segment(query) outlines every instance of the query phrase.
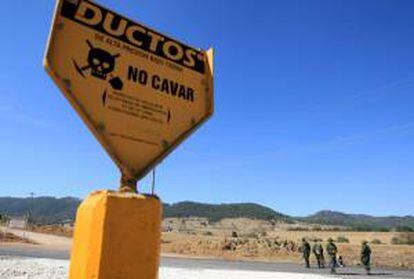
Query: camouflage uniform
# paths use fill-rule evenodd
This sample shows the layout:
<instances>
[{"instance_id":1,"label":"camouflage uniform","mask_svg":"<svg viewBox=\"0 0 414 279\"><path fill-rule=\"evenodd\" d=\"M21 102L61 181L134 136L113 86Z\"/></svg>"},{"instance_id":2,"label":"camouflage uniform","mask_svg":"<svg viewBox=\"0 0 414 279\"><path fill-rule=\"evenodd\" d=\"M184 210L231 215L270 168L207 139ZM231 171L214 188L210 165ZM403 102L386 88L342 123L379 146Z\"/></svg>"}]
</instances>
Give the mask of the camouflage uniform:
<instances>
[{"instance_id":1,"label":"camouflage uniform","mask_svg":"<svg viewBox=\"0 0 414 279\"><path fill-rule=\"evenodd\" d=\"M362 243L361 250L361 262L364 266L368 275L370 272L371 253L371 249L369 246L367 241L363 241Z\"/></svg>"},{"instance_id":2,"label":"camouflage uniform","mask_svg":"<svg viewBox=\"0 0 414 279\"><path fill-rule=\"evenodd\" d=\"M328 243L326 247L326 250L330 258L330 263L331 273L336 273L337 261L337 254L338 250L336 245L334 244L332 238L328 239Z\"/></svg>"},{"instance_id":3,"label":"camouflage uniform","mask_svg":"<svg viewBox=\"0 0 414 279\"><path fill-rule=\"evenodd\" d=\"M305 260L306 268L310 268L310 264L309 260L311 252L311 248L310 244L305 240L307 239L302 239L302 244L301 249L303 257Z\"/></svg>"},{"instance_id":4,"label":"camouflage uniform","mask_svg":"<svg viewBox=\"0 0 414 279\"><path fill-rule=\"evenodd\" d=\"M318 267L319 268L324 268L325 263L324 262L324 250L322 246L319 242L315 242L315 243L312 250L314 254L317 261Z\"/></svg>"}]
</instances>

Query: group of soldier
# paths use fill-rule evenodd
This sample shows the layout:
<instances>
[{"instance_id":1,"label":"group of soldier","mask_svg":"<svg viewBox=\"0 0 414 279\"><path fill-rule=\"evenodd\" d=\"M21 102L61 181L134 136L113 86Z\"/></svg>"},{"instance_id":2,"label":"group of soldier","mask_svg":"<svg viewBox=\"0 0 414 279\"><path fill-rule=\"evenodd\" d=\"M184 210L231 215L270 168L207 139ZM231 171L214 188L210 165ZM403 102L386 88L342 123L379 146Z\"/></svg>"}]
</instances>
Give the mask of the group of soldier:
<instances>
[{"instance_id":1,"label":"group of soldier","mask_svg":"<svg viewBox=\"0 0 414 279\"><path fill-rule=\"evenodd\" d=\"M310 268L310 258L312 251L315 256L318 266L318 268L325 268L325 264L324 249L320 241L316 240L312 248L307 240L303 237L302 242L301 251L307 268ZM345 265L342 256L338 256L338 249L334 242L332 238L329 238L326 247L326 252L329 258L329 265L332 274L336 273L336 267L345 267ZM370 274L371 266L371 249L369 246L367 241L363 241L361 245L361 258L360 256L361 263L364 267L367 273Z\"/></svg>"}]
</instances>

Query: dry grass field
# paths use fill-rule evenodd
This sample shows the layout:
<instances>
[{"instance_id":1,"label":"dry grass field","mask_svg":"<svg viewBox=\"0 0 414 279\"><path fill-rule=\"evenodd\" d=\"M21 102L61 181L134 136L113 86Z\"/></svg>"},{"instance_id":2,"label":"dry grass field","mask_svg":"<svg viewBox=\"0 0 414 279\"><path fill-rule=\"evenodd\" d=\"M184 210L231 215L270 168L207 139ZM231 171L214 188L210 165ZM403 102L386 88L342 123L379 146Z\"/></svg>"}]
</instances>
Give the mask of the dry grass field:
<instances>
[{"instance_id":1,"label":"dry grass field","mask_svg":"<svg viewBox=\"0 0 414 279\"><path fill-rule=\"evenodd\" d=\"M274 245L274 241L273 237L246 238L238 238L180 233L169 232L163 234L162 243L162 251L165 253L173 253L191 256L221 258L235 260L251 260L274 261L302 262L301 255L298 249L301 237L320 238L325 240L329 237L326 233L314 232L280 232L283 237L278 238L283 245ZM393 233L371 233L349 232L343 232L336 234L350 239L350 243L336 243L339 249L339 253L344 259L346 264L351 265L359 265L360 240L365 239L371 240L376 239L381 239L387 244L371 245L373 252L373 265L377 266L407 268L414 269L414 246L406 245L392 245L385 242L393 237ZM287 246L283 246L285 239L288 244ZM335 238L334 234L331 235Z\"/></svg>"},{"instance_id":2,"label":"dry grass field","mask_svg":"<svg viewBox=\"0 0 414 279\"><path fill-rule=\"evenodd\" d=\"M396 232L356 232L344 230L336 231L344 228L336 227L334 232L330 226L322 226L322 230L297 230L305 225L301 224L294 224L274 223L260 220L240 219L225 219L211 224L207 219L199 218L168 218L163 221L162 252L193 257L204 257L237 260L301 262L302 258L298 249L302 238L307 238L311 244L317 239L326 244L326 240L331 237L335 240L339 250L339 254L343 257L346 264L351 265L359 265L360 244L364 240L369 241L373 252L373 265L378 266L414 269L414 245L398 245L392 244L392 238L401 235ZM50 226L36 227L33 231L64 236L71 236L73 229L55 225ZM339 243L338 240L347 240L347 243Z\"/></svg>"},{"instance_id":3,"label":"dry grass field","mask_svg":"<svg viewBox=\"0 0 414 279\"><path fill-rule=\"evenodd\" d=\"M339 254L343 257L346 264L351 265L358 265L360 256L360 245L363 240L370 241L373 254L373 266L407 268L414 269L414 245L394 245L391 240L400 234L395 232L369 232L335 231L306 231L291 230L292 226L284 224L271 224L265 221L242 219L231 219L223 220L218 223L210 224L204 219L193 218L185 220L179 219L167 220L163 223L169 228L163 233L162 242L162 252L167 253L172 253L190 256L221 258L235 260L285 261L294 262L302 262L301 255L298 249L302 238L306 238L311 242L317 239L326 244L326 240L331 237L335 240L339 249ZM347 243L338 243L342 241Z\"/></svg>"}]
</instances>

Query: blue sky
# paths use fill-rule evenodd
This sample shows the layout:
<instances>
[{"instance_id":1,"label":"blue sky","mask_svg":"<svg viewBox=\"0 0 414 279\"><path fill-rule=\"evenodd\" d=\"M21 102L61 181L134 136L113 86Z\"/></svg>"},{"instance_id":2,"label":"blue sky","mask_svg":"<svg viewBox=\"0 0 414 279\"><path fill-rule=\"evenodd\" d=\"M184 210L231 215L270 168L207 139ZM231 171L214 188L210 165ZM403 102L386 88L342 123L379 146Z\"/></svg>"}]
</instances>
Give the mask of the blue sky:
<instances>
[{"instance_id":1,"label":"blue sky","mask_svg":"<svg viewBox=\"0 0 414 279\"><path fill-rule=\"evenodd\" d=\"M101 4L165 33L198 47L216 49L215 72L216 111L214 117L161 164L157 170L157 192L166 203L187 200L216 203L227 202L257 202L288 214L305 215L323 209L379 215L399 215L414 214L413 198L414 194L414 16L414 2L390 0L354 1L294 1L175 1L101 0ZM2 9L1 49L3 65L0 69L0 120L2 124L0 143L0 196L28 196L30 191L40 195L73 196L84 197L95 189L118 187L119 174L115 166L75 113L43 70L42 61L54 5L52 0L4 1ZM146 178L140 184L141 191L149 191L150 179Z\"/></svg>"}]
</instances>

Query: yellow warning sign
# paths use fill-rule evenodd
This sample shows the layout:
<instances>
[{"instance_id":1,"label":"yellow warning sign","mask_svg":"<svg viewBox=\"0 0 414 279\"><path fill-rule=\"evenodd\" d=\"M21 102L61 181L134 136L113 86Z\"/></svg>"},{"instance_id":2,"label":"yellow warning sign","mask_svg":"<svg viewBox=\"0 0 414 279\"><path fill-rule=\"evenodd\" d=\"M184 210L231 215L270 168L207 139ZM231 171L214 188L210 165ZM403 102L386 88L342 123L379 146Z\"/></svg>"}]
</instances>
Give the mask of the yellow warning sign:
<instances>
[{"instance_id":1,"label":"yellow warning sign","mask_svg":"<svg viewBox=\"0 0 414 279\"><path fill-rule=\"evenodd\" d=\"M71 104L125 175L137 179L142 177L207 119L213 112L213 50L200 51L145 26L132 21L101 6L86 0L58 0L53 24L45 59L45 68Z\"/></svg>"}]
</instances>

